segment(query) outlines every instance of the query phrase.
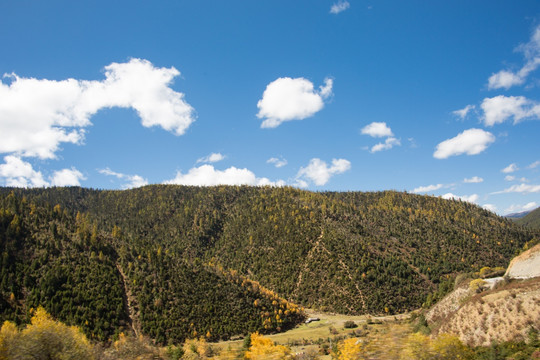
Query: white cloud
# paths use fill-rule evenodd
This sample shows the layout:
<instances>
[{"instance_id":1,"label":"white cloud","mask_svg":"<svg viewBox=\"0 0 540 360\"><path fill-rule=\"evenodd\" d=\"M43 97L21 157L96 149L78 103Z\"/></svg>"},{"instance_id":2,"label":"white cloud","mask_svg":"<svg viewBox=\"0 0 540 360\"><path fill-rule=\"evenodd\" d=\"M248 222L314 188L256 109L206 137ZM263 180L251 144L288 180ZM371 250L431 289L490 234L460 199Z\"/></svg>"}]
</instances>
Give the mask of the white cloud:
<instances>
[{"instance_id":1,"label":"white cloud","mask_svg":"<svg viewBox=\"0 0 540 360\"><path fill-rule=\"evenodd\" d=\"M464 131L453 138L445 140L437 145L436 150L433 155L436 159L445 159L451 156L462 155L460 154L475 155L484 151L489 145L495 141L495 135L481 129L472 128Z\"/></svg>"},{"instance_id":2,"label":"white cloud","mask_svg":"<svg viewBox=\"0 0 540 360\"><path fill-rule=\"evenodd\" d=\"M211 165L206 164L191 169L185 174L179 171L177 173L175 178L164 182L164 183L169 184L191 185L198 186L232 185L244 185L261 186L265 185L280 186L284 186L285 182L281 180L273 182L266 178L259 178L251 171L245 168L241 169L233 167L223 170L217 170Z\"/></svg>"},{"instance_id":3,"label":"white cloud","mask_svg":"<svg viewBox=\"0 0 540 360\"><path fill-rule=\"evenodd\" d=\"M394 136L392 132L390 126L389 128L385 122L372 122L361 129L361 134L366 135L368 135L374 137L390 137Z\"/></svg>"},{"instance_id":4,"label":"white cloud","mask_svg":"<svg viewBox=\"0 0 540 360\"><path fill-rule=\"evenodd\" d=\"M488 89L493 90L491 89L496 89L503 88L507 89L515 85L519 85L524 84L525 78L506 70L502 70L497 73L491 75L488 81Z\"/></svg>"},{"instance_id":5,"label":"white cloud","mask_svg":"<svg viewBox=\"0 0 540 360\"><path fill-rule=\"evenodd\" d=\"M520 205L514 204L505 210L505 213L509 214L510 213L516 213L533 210L537 208L539 205L535 202L530 202L524 205Z\"/></svg>"},{"instance_id":6,"label":"white cloud","mask_svg":"<svg viewBox=\"0 0 540 360\"><path fill-rule=\"evenodd\" d=\"M200 158L195 162L198 163L213 163L221 161L225 159L227 157L219 153L211 153L211 154L205 157Z\"/></svg>"},{"instance_id":7,"label":"white cloud","mask_svg":"<svg viewBox=\"0 0 540 360\"><path fill-rule=\"evenodd\" d=\"M515 72L507 70L502 70L491 75L488 81L488 89L496 89L503 88L508 89L515 85L520 85L524 83L528 75L540 66L540 25L534 31L528 43L518 46L516 50L523 53L526 61L523 67L519 71Z\"/></svg>"},{"instance_id":8,"label":"white cloud","mask_svg":"<svg viewBox=\"0 0 540 360\"><path fill-rule=\"evenodd\" d=\"M401 145L400 140L393 137L390 137L386 139L384 143L379 143L375 145L371 148L370 152L373 153L384 150L388 150L392 148L394 146L399 146Z\"/></svg>"},{"instance_id":9,"label":"white cloud","mask_svg":"<svg viewBox=\"0 0 540 360\"><path fill-rule=\"evenodd\" d=\"M329 78L325 79L325 85L320 87L318 92L314 90L314 84L305 78L293 78L285 77L279 78L267 85L262 97L258 102L257 106L259 110L257 117L264 120L261 125L262 128L274 128L287 121L296 120L301 120L312 116L324 107L324 99L328 98L332 93L333 80Z\"/></svg>"},{"instance_id":10,"label":"white cloud","mask_svg":"<svg viewBox=\"0 0 540 360\"><path fill-rule=\"evenodd\" d=\"M4 157L5 164L0 164L0 177L4 177L6 186L17 187L44 187L49 185L43 178L41 172L34 170L31 164L22 160L18 157L9 155Z\"/></svg>"},{"instance_id":11,"label":"white cloud","mask_svg":"<svg viewBox=\"0 0 540 360\"><path fill-rule=\"evenodd\" d=\"M475 176L471 178L466 178L462 181L465 183L481 183L485 180L483 178L476 176Z\"/></svg>"},{"instance_id":12,"label":"white cloud","mask_svg":"<svg viewBox=\"0 0 540 360\"><path fill-rule=\"evenodd\" d=\"M484 114L482 118L486 126L492 126L496 124L502 123L508 119L513 118L515 124L526 118L539 119L540 117L540 104L537 103L522 96L508 96L500 95L492 98L485 98L481 105Z\"/></svg>"},{"instance_id":13,"label":"white cloud","mask_svg":"<svg viewBox=\"0 0 540 360\"><path fill-rule=\"evenodd\" d=\"M481 206L483 207L483 208L492 212L496 212L497 208L494 204L485 204Z\"/></svg>"},{"instance_id":14,"label":"white cloud","mask_svg":"<svg viewBox=\"0 0 540 360\"><path fill-rule=\"evenodd\" d=\"M308 166L300 168L296 178L303 182L303 185L307 183L302 179L306 179L314 183L315 185L320 186L325 185L333 175L339 174L343 173L347 171L351 168L351 162L345 159L332 159L332 165L330 166L323 160L316 158L312 158L309 163Z\"/></svg>"},{"instance_id":15,"label":"white cloud","mask_svg":"<svg viewBox=\"0 0 540 360\"><path fill-rule=\"evenodd\" d=\"M506 180L504 181L513 181L517 178L515 176L511 175L506 175L504 179Z\"/></svg>"},{"instance_id":16,"label":"white cloud","mask_svg":"<svg viewBox=\"0 0 540 360\"><path fill-rule=\"evenodd\" d=\"M442 184L437 184L435 185L421 186L414 189L413 192L414 193L421 193L433 191L438 190L446 186Z\"/></svg>"},{"instance_id":17,"label":"white cloud","mask_svg":"<svg viewBox=\"0 0 540 360\"><path fill-rule=\"evenodd\" d=\"M287 165L287 160L283 158L279 158L273 157L269 159L268 158L267 163L272 164L277 168L280 168Z\"/></svg>"},{"instance_id":18,"label":"white cloud","mask_svg":"<svg viewBox=\"0 0 540 360\"><path fill-rule=\"evenodd\" d=\"M99 173L109 176L113 176L123 180L127 180L127 182L121 186L123 189L127 189L136 188L148 185L148 181L139 175L129 175L121 173L116 172L107 167L107 168L98 170Z\"/></svg>"},{"instance_id":19,"label":"white cloud","mask_svg":"<svg viewBox=\"0 0 540 360\"><path fill-rule=\"evenodd\" d=\"M472 111L476 108L475 107L474 105L467 105L465 108L458 110L453 111L453 114L463 119Z\"/></svg>"},{"instance_id":20,"label":"white cloud","mask_svg":"<svg viewBox=\"0 0 540 360\"><path fill-rule=\"evenodd\" d=\"M51 178L51 185L60 187L71 186L80 186L80 181L86 179L81 172L74 168L69 169L65 169L54 172Z\"/></svg>"},{"instance_id":21,"label":"white cloud","mask_svg":"<svg viewBox=\"0 0 540 360\"><path fill-rule=\"evenodd\" d=\"M333 4L330 10L330 13L335 14L337 14L342 12L348 9L350 6L349 2L341 0Z\"/></svg>"},{"instance_id":22,"label":"white cloud","mask_svg":"<svg viewBox=\"0 0 540 360\"><path fill-rule=\"evenodd\" d=\"M526 167L529 169L533 169L539 166L540 165L540 161L536 161L532 163L528 166Z\"/></svg>"},{"instance_id":23,"label":"white cloud","mask_svg":"<svg viewBox=\"0 0 540 360\"><path fill-rule=\"evenodd\" d=\"M512 173L518 170L520 170L519 169L515 163L512 163L500 171L507 174Z\"/></svg>"},{"instance_id":24,"label":"white cloud","mask_svg":"<svg viewBox=\"0 0 540 360\"><path fill-rule=\"evenodd\" d=\"M492 193L492 194L513 193L536 193L540 192L540 185L535 185L525 184L523 183L518 185L514 185L504 190Z\"/></svg>"},{"instance_id":25,"label":"white cloud","mask_svg":"<svg viewBox=\"0 0 540 360\"><path fill-rule=\"evenodd\" d=\"M30 163L23 161L18 156L9 155L4 157L5 164L0 164L0 178L4 178L5 186L24 187L73 186L80 186L80 181L85 179L82 173L75 168L58 170L53 172L53 174L50 178L50 183L46 181L40 171L35 171Z\"/></svg>"},{"instance_id":26,"label":"white cloud","mask_svg":"<svg viewBox=\"0 0 540 360\"><path fill-rule=\"evenodd\" d=\"M81 143L84 138L84 127L91 125L90 117L101 109L113 107L132 108L136 110L145 127L158 126L177 135L182 135L194 120L194 110L184 99L183 93L173 91L170 86L174 77L180 74L175 68L156 68L148 61L140 59L132 59L126 63L113 63L105 67L105 79L101 81L91 81L71 79L58 81L43 79L23 78L13 74L3 76L12 79L10 84L0 82L0 126L2 137L0 144L0 153L13 153L18 155L38 157L43 159L55 157L61 143Z\"/></svg>"},{"instance_id":27,"label":"white cloud","mask_svg":"<svg viewBox=\"0 0 540 360\"><path fill-rule=\"evenodd\" d=\"M479 196L476 194L460 196L452 194L453 193L447 193L441 196L444 199L449 199L460 200L472 203L477 203Z\"/></svg>"}]
</instances>

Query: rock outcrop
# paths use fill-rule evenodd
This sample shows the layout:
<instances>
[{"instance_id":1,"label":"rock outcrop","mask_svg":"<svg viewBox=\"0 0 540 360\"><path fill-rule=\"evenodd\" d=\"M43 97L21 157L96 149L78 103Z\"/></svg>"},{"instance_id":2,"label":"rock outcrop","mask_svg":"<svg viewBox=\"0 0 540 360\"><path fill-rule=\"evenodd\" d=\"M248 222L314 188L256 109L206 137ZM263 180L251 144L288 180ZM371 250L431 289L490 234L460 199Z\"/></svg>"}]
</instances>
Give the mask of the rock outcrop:
<instances>
[{"instance_id":1,"label":"rock outcrop","mask_svg":"<svg viewBox=\"0 0 540 360\"><path fill-rule=\"evenodd\" d=\"M536 277L540 277L540 244L538 244L530 249L529 249L513 259L510 263L508 267L506 272L505 277L513 279L527 279Z\"/></svg>"}]
</instances>

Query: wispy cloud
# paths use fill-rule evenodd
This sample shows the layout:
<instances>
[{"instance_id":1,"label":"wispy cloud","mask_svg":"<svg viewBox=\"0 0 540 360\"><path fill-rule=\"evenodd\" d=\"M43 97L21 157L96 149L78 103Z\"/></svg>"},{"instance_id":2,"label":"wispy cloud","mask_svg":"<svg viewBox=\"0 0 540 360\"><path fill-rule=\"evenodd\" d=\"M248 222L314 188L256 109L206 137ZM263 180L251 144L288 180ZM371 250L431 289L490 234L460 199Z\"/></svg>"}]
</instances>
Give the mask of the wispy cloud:
<instances>
[{"instance_id":1,"label":"wispy cloud","mask_svg":"<svg viewBox=\"0 0 540 360\"><path fill-rule=\"evenodd\" d=\"M346 10L350 7L350 2L341 0L336 3L335 3L331 6L330 13L334 14L338 14Z\"/></svg>"},{"instance_id":2,"label":"wispy cloud","mask_svg":"<svg viewBox=\"0 0 540 360\"><path fill-rule=\"evenodd\" d=\"M528 169L533 169L537 168L540 164L540 161L536 161L527 166Z\"/></svg>"},{"instance_id":3,"label":"wispy cloud","mask_svg":"<svg viewBox=\"0 0 540 360\"><path fill-rule=\"evenodd\" d=\"M492 74L488 80L488 89L499 89L501 88L508 89L513 86L525 83L527 77L540 66L540 25L534 31L529 42L521 45L516 48L516 51L523 53L526 61L522 68L515 72L510 70L502 70L496 73Z\"/></svg>"},{"instance_id":4,"label":"wispy cloud","mask_svg":"<svg viewBox=\"0 0 540 360\"><path fill-rule=\"evenodd\" d=\"M280 168L286 166L288 162L287 161L286 159L282 158L272 157L266 161L267 163L272 164L277 168Z\"/></svg>"},{"instance_id":5,"label":"wispy cloud","mask_svg":"<svg viewBox=\"0 0 540 360\"><path fill-rule=\"evenodd\" d=\"M433 185L421 186L416 188L411 192L416 193L422 193L429 192L441 189L442 188L447 187L446 185L442 184L437 184L435 185L431 184Z\"/></svg>"},{"instance_id":6,"label":"wispy cloud","mask_svg":"<svg viewBox=\"0 0 540 360\"><path fill-rule=\"evenodd\" d=\"M512 213L528 211L536 209L536 208L540 206L535 202L534 201L523 205L515 204L513 204L505 210L505 213L510 214L508 213Z\"/></svg>"},{"instance_id":7,"label":"wispy cloud","mask_svg":"<svg viewBox=\"0 0 540 360\"><path fill-rule=\"evenodd\" d=\"M453 114L457 116L461 119L465 119L469 113L475 109L476 108L475 105L467 105L465 108L453 111Z\"/></svg>"},{"instance_id":8,"label":"wispy cloud","mask_svg":"<svg viewBox=\"0 0 540 360\"><path fill-rule=\"evenodd\" d=\"M225 159L227 157L219 153L211 153L210 155L197 159L196 163L213 163L221 161Z\"/></svg>"},{"instance_id":9,"label":"wispy cloud","mask_svg":"<svg viewBox=\"0 0 540 360\"><path fill-rule=\"evenodd\" d=\"M508 174L511 173L515 172L520 169L518 167L515 163L512 163L501 170L501 172Z\"/></svg>"},{"instance_id":10,"label":"wispy cloud","mask_svg":"<svg viewBox=\"0 0 540 360\"><path fill-rule=\"evenodd\" d=\"M508 188L501 191L493 192L492 194L513 193L536 193L540 192L540 185L525 184L523 183L518 185L514 185Z\"/></svg>"},{"instance_id":11,"label":"wispy cloud","mask_svg":"<svg viewBox=\"0 0 540 360\"><path fill-rule=\"evenodd\" d=\"M476 176L475 176L471 178L466 178L462 181L465 183L481 183L485 180L483 178Z\"/></svg>"},{"instance_id":12,"label":"wispy cloud","mask_svg":"<svg viewBox=\"0 0 540 360\"><path fill-rule=\"evenodd\" d=\"M148 181L142 177L138 175L129 175L112 171L109 167L104 169L99 169L98 172L104 175L113 176L119 179L126 180L128 181L124 184L122 186L123 189L128 189L140 187L147 185Z\"/></svg>"},{"instance_id":13,"label":"wispy cloud","mask_svg":"<svg viewBox=\"0 0 540 360\"><path fill-rule=\"evenodd\" d=\"M401 144L400 140L396 138L392 137L390 137L386 139L384 143L379 143L373 146L370 151L372 153L378 152L379 151L388 150L394 147L395 146L400 146Z\"/></svg>"}]
</instances>

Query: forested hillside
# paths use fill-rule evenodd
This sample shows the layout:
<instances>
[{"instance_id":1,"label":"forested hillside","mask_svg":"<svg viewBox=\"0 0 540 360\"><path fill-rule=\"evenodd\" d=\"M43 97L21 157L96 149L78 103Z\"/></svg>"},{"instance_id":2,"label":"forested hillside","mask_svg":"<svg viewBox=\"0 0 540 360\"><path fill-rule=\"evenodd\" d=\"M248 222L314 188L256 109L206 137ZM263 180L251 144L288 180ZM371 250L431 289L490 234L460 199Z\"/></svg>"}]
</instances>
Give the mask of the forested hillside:
<instances>
[{"instance_id":1,"label":"forested hillside","mask_svg":"<svg viewBox=\"0 0 540 360\"><path fill-rule=\"evenodd\" d=\"M24 189L0 188L2 257L1 312L4 319L26 320L29 308L41 305L61 320L82 326L87 334L102 339L123 327L131 327L163 343L201 335L216 339L257 330L272 332L291 326L302 319L301 311L295 304L348 314L398 313L420 307L428 295L444 288L455 274L484 266L506 266L509 260L524 243L539 235L532 230L527 230L470 203L390 191L373 193L316 193L290 188L219 186L215 187L147 186L139 189L123 191L101 191L78 188Z\"/></svg>"},{"instance_id":2,"label":"forested hillside","mask_svg":"<svg viewBox=\"0 0 540 360\"><path fill-rule=\"evenodd\" d=\"M516 223L520 224L520 225L533 228L540 229L540 208L537 208L529 213L525 216L521 218L516 220Z\"/></svg>"}]
</instances>

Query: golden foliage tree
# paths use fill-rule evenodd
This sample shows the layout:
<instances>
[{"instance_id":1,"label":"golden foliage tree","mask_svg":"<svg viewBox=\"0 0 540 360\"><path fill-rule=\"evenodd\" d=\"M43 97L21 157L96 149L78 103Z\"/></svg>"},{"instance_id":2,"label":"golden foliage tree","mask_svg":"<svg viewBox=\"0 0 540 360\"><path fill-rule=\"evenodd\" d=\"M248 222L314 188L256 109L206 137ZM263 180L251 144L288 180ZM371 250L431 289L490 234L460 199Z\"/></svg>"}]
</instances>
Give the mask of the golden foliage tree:
<instances>
[{"instance_id":1,"label":"golden foliage tree","mask_svg":"<svg viewBox=\"0 0 540 360\"><path fill-rule=\"evenodd\" d=\"M334 356L335 359L342 360L355 360L360 359L363 354L363 348L360 339L356 338L348 338L338 343L337 352Z\"/></svg>"},{"instance_id":2,"label":"golden foliage tree","mask_svg":"<svg viewBox=\"0 0 540 360\"><path fill-rule=\"evenodd\" d=\"M292 352L288 347L281 345L277 345L270 339L263 336L258 333L252 333L251 336L251 345L249 349L245 354L245 359L262 360L273 360L290 359L294 359Z\"/></svg>"},{"instance_id":3,"label":"golden foliage tree","mask_svg":"<svg viewBox=\"0 0 540 360\"><path fill-rule=\"evenodd\" d=\"M183 347L184 353L182 359L190 360L209 359L213 356L213 350L203 337L199 338L201 339L196 339L186 340Z\"/></svg>"},{"instance_id":4,"label":"golden foliage tree","mask_svg":"<svg viewBox=\"0 0 540 360\"><path fill-rule=\"evenodd\" d=\"M18 331L15 325L10 322L5 322L0 330L0 359L56 359L67 360L74 359L78 360L93 359L92 348L89 342L79 328L71 326L71 327L53 319L41 306L35 312L31 320L31 324L21 331Z\"/></svg>"},{"instance_id":5,"label":"golden foliage tree","mask_svg":"<svg viewBox=\"0 0 540 360\"><path fill-rule=\"evenodd\" d=\"M468 360L474 358L474 353L459 340L459 338L453 335L443 334L432 340L429 336L418 333L412 333L406 340L404 348L401 355L401 359L414 360L429 360L433 359L448 360Z\"/></svg>"}]
</instances>

